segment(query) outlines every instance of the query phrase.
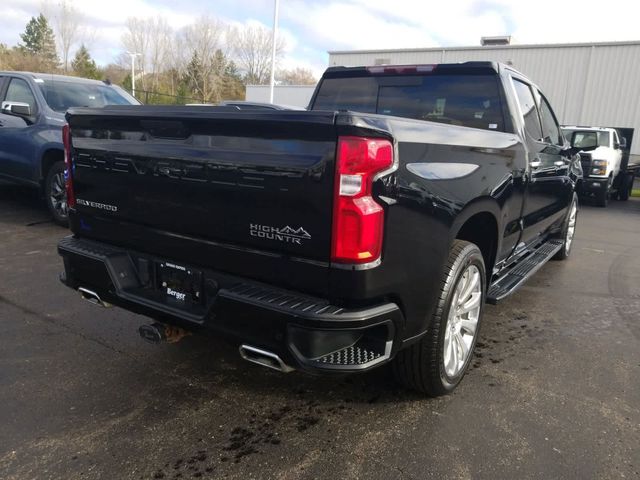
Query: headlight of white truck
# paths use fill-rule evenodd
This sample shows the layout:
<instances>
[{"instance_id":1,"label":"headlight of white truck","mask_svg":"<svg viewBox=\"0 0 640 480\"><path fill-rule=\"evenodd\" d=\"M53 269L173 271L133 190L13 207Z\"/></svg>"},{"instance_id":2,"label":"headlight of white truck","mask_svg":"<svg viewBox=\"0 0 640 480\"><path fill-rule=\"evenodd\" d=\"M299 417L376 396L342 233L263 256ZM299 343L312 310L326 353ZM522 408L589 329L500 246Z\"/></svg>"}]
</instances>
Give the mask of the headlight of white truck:
<instances>
[{"instance_id":1,"label":"headlight of white truck","mask_svg":"<svg viewBox=\"0 0 640 480\"><path fill-rule=\"evenodd\" d=\"M605 160L593 160L592 163L592 169L591 174L594 175L606 175L607 165L607 161Z\"/></svg>"}]
</instances>

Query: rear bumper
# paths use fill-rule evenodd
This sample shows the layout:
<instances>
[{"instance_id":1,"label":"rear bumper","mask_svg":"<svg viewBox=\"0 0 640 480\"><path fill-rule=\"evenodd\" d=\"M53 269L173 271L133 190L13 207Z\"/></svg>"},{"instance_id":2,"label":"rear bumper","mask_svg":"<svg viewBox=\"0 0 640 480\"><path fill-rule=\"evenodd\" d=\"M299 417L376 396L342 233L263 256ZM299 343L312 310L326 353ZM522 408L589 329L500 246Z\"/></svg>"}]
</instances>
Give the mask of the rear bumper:
<instances>
[{"instance_id":1,"label":"rear bumper","mask_svg":"<svg viewBox=\"0 0 640 480\"><path fill-rule=\"evenodd\" d=\"M359 308L345 308L331 304L328 300L297 293L191 265L187 266L202 271L202 297L198 304L186 306L173 297L160 294L152 266L167 260L86 239L67 237L58 244L58 250L64 261L63 283L72 289L85 288L97 293L103 301L166 323L177 325L194 331L224 336L235 343L248 345L275 353L289 366L313 372L358 371L366 370L389 361L395 353L395 335L405 321L396 303L386 303Z\"/></svg>"}]
</instances>

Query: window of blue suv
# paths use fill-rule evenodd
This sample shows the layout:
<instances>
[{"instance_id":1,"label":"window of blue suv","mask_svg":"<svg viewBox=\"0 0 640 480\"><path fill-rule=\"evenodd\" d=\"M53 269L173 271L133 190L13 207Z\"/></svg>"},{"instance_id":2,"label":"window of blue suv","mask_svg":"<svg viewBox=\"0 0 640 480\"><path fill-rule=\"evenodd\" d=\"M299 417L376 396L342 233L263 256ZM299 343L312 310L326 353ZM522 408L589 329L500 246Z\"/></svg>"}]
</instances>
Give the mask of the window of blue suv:
<instances>
[{"instance_id":1,"label":"window of blue suv","mask_svg":"<svg viewBox=\"0 0 640 480\"><path fill-rule=\"evenodd\" d=\"M35 112L37 108L36 100L29 86L25 80L18 78L11 78L4 100L4 101L13 102L26 103L30 106L31 112Z\"/></svg>"},{"instance_id":2,"label":"window of blue suv","mask_svg":"<svg viewBox=\"0 0 640 480\"><path fill-rule=\"evenodd\" d=\"M140 104L137 100L119 87L105 84L93 83L87 83L72 81L64 81L48 79L37 79L37 83L47 103L52 110L60 112L64 112L72 107L102 107L108 105L130 105Z\"/></svg>"}]
</instances>

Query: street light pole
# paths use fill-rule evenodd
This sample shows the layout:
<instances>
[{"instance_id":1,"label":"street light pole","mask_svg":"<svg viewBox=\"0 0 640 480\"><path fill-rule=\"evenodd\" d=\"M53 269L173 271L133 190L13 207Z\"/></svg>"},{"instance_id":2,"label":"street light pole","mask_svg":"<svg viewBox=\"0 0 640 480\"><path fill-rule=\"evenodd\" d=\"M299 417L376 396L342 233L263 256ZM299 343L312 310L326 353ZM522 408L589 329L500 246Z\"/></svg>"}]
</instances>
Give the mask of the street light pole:
<instances>
[{"instance_id":1,"label":"street light pole","mask_svg":"<svg viewBox=\"0 0 640 480\"><path fill-rule=\"evenodd\" d=\"M272 53L271 62L270 85L270 103L274 103L274 96L275 74L276 52L277 29L278 17L279 0L274 0L274 15L272 37Z\"/></svg>"},{"instance_id":2,"label":"street light pole","mask_svg":"<svg viewBox=\"0 0 640 480\"><path fill-rule=\"evenodd\" d=\"M135 57L142 54L138 53L132 52L126 52L130 55L131 59L131 72L132 90L132 94L135 98Z\"/></svg>"}]
</instances>

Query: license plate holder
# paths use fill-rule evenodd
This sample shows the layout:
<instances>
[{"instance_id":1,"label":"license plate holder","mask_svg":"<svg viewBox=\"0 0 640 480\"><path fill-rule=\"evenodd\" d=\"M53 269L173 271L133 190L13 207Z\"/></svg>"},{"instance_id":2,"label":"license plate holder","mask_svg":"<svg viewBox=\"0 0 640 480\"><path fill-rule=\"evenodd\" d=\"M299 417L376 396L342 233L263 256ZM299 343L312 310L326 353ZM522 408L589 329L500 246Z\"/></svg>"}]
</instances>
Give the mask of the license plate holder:
<instances>
[{"instance_id":1,"label":"license plate holder","mask_svg":"<svg viewBox=\"0 0 640 480\"><path fill-rule=\"evenodd\" d=\"M179 306L188 307L202 304L203 300L203 276L201 271L182 265L167 261L161 261L156 263L156 283L158 291L164 294L166 301L171 304Z\"/></svg>"}]
</instances>

